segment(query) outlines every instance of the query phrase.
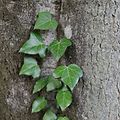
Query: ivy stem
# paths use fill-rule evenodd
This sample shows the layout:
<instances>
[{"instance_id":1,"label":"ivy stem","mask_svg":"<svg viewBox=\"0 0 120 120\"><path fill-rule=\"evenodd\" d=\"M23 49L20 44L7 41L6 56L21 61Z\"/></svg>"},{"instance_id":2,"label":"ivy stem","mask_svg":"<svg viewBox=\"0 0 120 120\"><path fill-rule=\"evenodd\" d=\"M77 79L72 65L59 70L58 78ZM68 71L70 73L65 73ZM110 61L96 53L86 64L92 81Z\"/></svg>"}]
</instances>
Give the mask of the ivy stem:
<instances>
[{"instance_id":1,"label":"ivy stem","mask_svg":"<svg viewBox=\"0 0 120 120\"><path fill-rule=\"evenodd\" d=\"M56 30L57 36L56 36L58 40L60 39L63 34L62 27L60 23L60 18L62 5L62 0L56 0L55 3L56 7L55 5L56 14L56 18L59 24Z\"/></svg>"}]
</instances>

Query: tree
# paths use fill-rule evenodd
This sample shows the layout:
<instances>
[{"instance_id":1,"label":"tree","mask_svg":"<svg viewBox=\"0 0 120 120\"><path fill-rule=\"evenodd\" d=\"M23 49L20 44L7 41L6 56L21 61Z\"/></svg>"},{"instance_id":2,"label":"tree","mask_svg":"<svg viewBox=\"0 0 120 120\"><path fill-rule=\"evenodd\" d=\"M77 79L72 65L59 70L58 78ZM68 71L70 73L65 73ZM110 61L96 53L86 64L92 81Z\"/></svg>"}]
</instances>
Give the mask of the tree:
<instances>
[{"instance_id":1,"label":"tree","mask_svg":"<svg viewBox=\"0 0 120 120\"><path fill-rule=\"evenodd\" d=\"M119 63L119 53L120 45L119 40L120 34L120 30L119 26L120 22L119 18L120 14L120 2L116 0L64 0L56 1L49 0L49 3L47 0L35 1L23 0L19 1L5 0L0 2L1 13L0 11L1 34L0 32L1 39L0 42L0 72L1 76L0 81L0 119L3 120L35 120L33 119L40 120L40 114L30 114L30 107L32 100L31 93L34 81L30 78L24 77L19 77L18 73L22 62L22 56L18 52L19 49L23 44L29 36L29 33L34 23L36 13L40 10L49 10L54 13L56 17L61 23L61 27L55 32L48 32L48 37L46 38L46 42L51 42L47 40L52 40L56 35L59 36L63 34L62 30L67 27L68 31L65 29L66 34L71 32L74 45L67 51L65 58L62 62L66 62L66 64L73 62L83 67L84 72L84 76L74 91L74 102L72 106L64 113L69 115L72 120L120 120L120 102L119 98L120 92L120 78L119 74L120 70ZM53 65L56 63L50 58L49 59L44 66L49 66L49 61L52 61ZM52 69L48 69L43 73L48 74Z\"/></svg>"}]
</instances>

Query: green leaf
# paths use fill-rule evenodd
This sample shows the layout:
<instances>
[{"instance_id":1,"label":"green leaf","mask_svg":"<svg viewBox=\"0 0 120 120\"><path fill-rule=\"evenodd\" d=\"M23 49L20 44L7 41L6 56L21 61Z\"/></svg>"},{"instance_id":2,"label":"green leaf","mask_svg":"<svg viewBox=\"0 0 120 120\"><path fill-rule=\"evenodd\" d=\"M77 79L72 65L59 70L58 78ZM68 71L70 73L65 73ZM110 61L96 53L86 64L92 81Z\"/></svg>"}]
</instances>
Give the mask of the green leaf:
<instances>
[{"instance_id":1,"label":"green leaf","mask_svg":"<svg viewBox=\"0 0 120 120\"><path fill-rule=\"evenodd\" d=\"M59 81L59 80L54 78L54 77L51 76L48 78L47 91L51 91L57 88L60 88L62 85L61 81Z\"/></svg>"},{"instance_id":2,"label":"green leaf","mask_svg":"<svg viewBox=\"0 0 120 120\"><path fill-rule=\"evenodd\" d=\"M57 94L56 98L57 102L57 103L60 107L63 112L72 102L72 95L70 91L68 90L60 90Z\"/></svg>"},{"instance_id":3,"label":"green leaf","mask_svg":"<svg viewBox=\"0 0 120 120\"><path fill-rule=\"evenodd\" d=\"M67 117L59 117L58 120L69 120L69 118Z\"/></svg>"},{"instance_id":4,"label":"green leaf","mask_svg":"<svg viewBox=\"0 0 120 120\"><path fill-rule=\"evenodd\" d=\"M24 44L20 50L19 52L20 52L33 55L38 54L41 56L39 57L44 57L45 56L45 52L47 47L46 46L43 42L43 40L39 33L35 32L32 32L30 35L30 37L28 41L24 43Z\"/></svg>"},{"instance_id":5,"label":"green leaf","mask_svg":"<svg viewBox=\"0 0 120 120\"><path fill-rule=\"evenodd\" d=\"M33 102L32 107L32 113L38 112L45 108L47 104L47 99L46 101L44 97L39 97Z\"/></svg>"},{"instance_id":6,"label":"green leaf","mask_svg":"<svg viewBox=\"0 0 120 120\"><path fill-rule=\"evenodd\" d=\"M43 117L43 120L56 120L57 118L58 117L54 114L56 113L54 113L50 110L48 110Z\"/></svg>"},{"instance_id":7,"label":"green leaf","mask_svg":"<svg viewBox=\"0 0 120 120\"><path fill-rule=\"evenodd\" d=\"M47 30L51 29L54 30L57 28L58 24L58 23L52 16L49 12L40 12L38 15L37 21L36 21L34 29Z\"/></svg>"},{"instance_id":8,"label":"green leaf","mask_svg":"<svg viewBox=\"0 0 120 120\"><path fill-rule=\"evenodd\" d=\"M68 66L60 66L56 68L53 74L54 77L57 78L61 77L61 79L64 83L66 86L67 84L72 91L78 82L80 77L81 78L83 76L83 72L81 68L75 64L72 64Z\"/></svg>"},{"instance_id":9,"label":"green leaf","mask_svg":"<svg viewBox=\"0 0 120 120\"><path fill-rule=\"evenodd\" d=\"M37 61L34 59L29 57L25 57L24 59L24 63L20 71L19 75L26 75L30 76L30 75L34 78L36 78L40 76L40 69L38 65L37 66Z\"/></svg>"},{"instance_id":10,"label":"green leaf","mask_svg":"<svg viewBox=\"0 0 120 120\"><path fill-rule=\"evenodd\" d=\"M70 45L72 44L70 40L66 38L61 39L60 41L56 40L51 43L49 47L49 49L54 57L57 61L63 56L68 46L72 46Z\"/></svg>"},{"instance_id":11,"label":"green leaf","mask_svg":"<svg viewBox=\"0 0 120 120\"><path fill-rule=\"evenodd\" d=\"M38 80L34 86L33 94L37 92L42 90L47 84L48 83L47 79L41 79L39 80Z\"/></svg>"}]
</instances>

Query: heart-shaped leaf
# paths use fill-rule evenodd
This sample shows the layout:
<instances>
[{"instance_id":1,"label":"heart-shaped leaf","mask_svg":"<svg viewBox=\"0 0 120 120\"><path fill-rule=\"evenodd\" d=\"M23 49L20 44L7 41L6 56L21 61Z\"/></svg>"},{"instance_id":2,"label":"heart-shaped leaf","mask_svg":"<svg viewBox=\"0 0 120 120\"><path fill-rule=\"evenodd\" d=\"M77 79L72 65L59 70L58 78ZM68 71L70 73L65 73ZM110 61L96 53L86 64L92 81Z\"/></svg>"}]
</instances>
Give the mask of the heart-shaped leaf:
<instances>
[{"instance_id":1,"label":"heart-shaped leaf","mask_svg":"<svg viewBox=\"0 0 120 120\"><path fill-rule=\"evenodd\" d=\"M38 112L45 108L47 104L47 99L46 101L44 97L39 97L33 102L32 107L32 113Z\"/></svg>"},{"instance_id":2,"label":"heart-shaped leaf","mask_svg":"<svg viewBox=\"0 0 120 120\"><path fill-rule=\"evenodd\" d=\"M34 29L47 30L51 29L54 30L57 28L58 24L58 23L52 16L49 12L40 12L38 15L37 21L36 21Z\"/></svg>"},{"instance_id":3,"label":"heart-shaped leaf","mask_svg":"<svg viewBox=\"0 0 120 120\"><path fill-rule=\"evenodd\" d=\"M54 57L57 61L63 56L68 46L72 46L70 45L72 44L70 40L66 38L61 39L60 41L56 40L51 43L49 47L49 49Z\"/></svg>"},{"instance_id":4,"label":"heart-shaped leaf","mask_svg":"<svg viewBox=\"0 0 120 120\"><path fill-rule=\"evenodd\" d=\"M20 52L33 55L38 54L41 56L39 57L44 57L45 55L46 48L47 48L45 44L42 42L43 40L39 33L35 32L32 32L30 35L30 37L28 41L24 43L24 44L20 50Z\"/></svg>"},{"instance_id":5,"label":"heart-shaped leaf","mask_svg":"<svg viewBox=\"0 0 120 120\"><path fill-rule=\"evenodd\" d=\"M48 83L47 79L41 79L39 80L38 80L34 86L33 94L37 92L42 90L47 84Z\"/></svg>"},{"instance_id":6,"label":"heart-shaped leaf","mask_svg":"<svg viewBox=\"0 0 120 120\"><path fill-rule=\"evenodd\" d=\"M60 107L63 112L72 102L72 95L70 91L68 90L60 90L57 94L56 98L57 102L57 103Z\"/></svg>"},{"instance_id":7,"label":"heart-shaped leaf","mask_svg":"<svg viewBox=\"0 0 120 120\"><path fill-rule=\"evenodd\" d=\"M59 80L54 78L54 77L51 76L48 78L47 91L51 91L55 89L60 88L62 85L61 81L59 81Z\"/></svg>"},{"instance_id":8,"label":"heart-shaped leaf","mask_svg":"<svg viewBox=\"0 0 120 120\"><path fill-rule=\"evenodd\" d=\"M40 76L40 69L38 65L36 60L32 58L28 57L25 57L24 59L24 63L20 71L19 75L26 75L30 76L30 75L34 78L36 78Z\"/></svg>"},{"instance_id":9,"label":"heart-shaped leaf","mask_svg":"<svg viewBox=\"0 0 120 120\"><path fill-rule=\"evenodd\" d=\"M59 117L58 120L69 120L69 118L67 117Z\"/></svg>"},{"instance_id":10,"label":"heart-shaped leaf","mask_svg":"<svg viewBox=\"0 0 120 120\"><path fill-rule=\"evenodd\" d=\"M81 68L78 66L74 64L72 64L68 66L60 66L56 68L53 74L54 77L57 78L61 77L61 80L65 83L63 84L68 85L71 90L73 90L77 83L78 83L80 77L81 78L83 76L83 72Z\"/></svg>"},{"instance_id":11,"label":"heart-shaped leaf","mask_svg":"<svg viewBox=\"0 0 120 120\"><path fill-rule=\"evenodd\" d=\"M56 120L57 118L58 117L54 114L56 113L54 113L50 110L48 110L43 117L43 120Z\"/></svg>"}]
</instances>

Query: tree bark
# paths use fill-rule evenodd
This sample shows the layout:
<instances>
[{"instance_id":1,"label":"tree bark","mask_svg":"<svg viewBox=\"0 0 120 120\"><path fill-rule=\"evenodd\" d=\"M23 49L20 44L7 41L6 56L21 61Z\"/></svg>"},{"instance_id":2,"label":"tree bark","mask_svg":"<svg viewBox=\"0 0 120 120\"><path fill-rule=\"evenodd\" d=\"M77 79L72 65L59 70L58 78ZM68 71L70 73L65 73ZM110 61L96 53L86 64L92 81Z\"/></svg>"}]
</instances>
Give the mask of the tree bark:
<instances>
[{"instance_id":1,"label":"tree bark","mask_svg":"<svg viewBox=\"0 0 120 120\"><path fill-rule=\"evenodd\" d=\"M36 13L40 11L48 10L54 14L59 21L61 25L56 31L51 31L47 32L48 37L44 36L49 42L54 38L59 37L64 33L71 34L74 45L67 50L65 57L66 64L75 63L82 67L84 71L84 77L80 81L74 91L74 99L73 103L70 107L64 114L70 117L71 120L120 120L120 26L120 1L118 0L53 0L0 0L0 37L0 79L0 120L42 120L41 114L31 114L31 103L35 96L32 97L32 91L34 80L30 77L21 77L18 75L21 65L23 61L23 55L19 54L19 49L24 42L28 39L30 31L33 29ZM63 29L65 28L69 28L69 30Z\"/></svg>"},{"instance_id":2,"label":"tree bark","mask_svg":"<svg viewBox=\"0 0 120 120\"><path fill-rule=\"evenodd\" d=\"M40 0L42 1L34 0L0 0L0 32L0 77L0 120L38 120L42 117L41 116L40 114L31 114L31 104L35 96L32 95L32 91L34 83L33 79L29 77L20 77L19 75L19 71L23 62L23 57L20 53L19 55L19 50L20 48L23 44L29 37L30 31L32 31L35 20L36 13L40 11L48 10L54 14L55 13L54 4L50 1L52 0ZM48 37L44 36L46 39L50 38L54 39L56 32L49 32L48 31L47 36Z\"/></svg>"},{"instance_id":3,"label":"tree bark","mask_svg":"<svg viewBox=\"0 0 120 120\"><path fill-rule=\"evenodd\" d=\"M74 104L69 111L72 119L77 120L120 120L120 26L119 28L120 22L120 1L118 0L63 0L61 10L62 11L61 18L61 23L64 29L67 25L71 26L73 43L75 44L74 47L69 50L69 56L71 55L67 62L75 62L83 68L84 72L83 82L80 83L74 92L75 100L76 107ZM74 112L71 111L76 111Z\"/></svg>"}]
</instances>

